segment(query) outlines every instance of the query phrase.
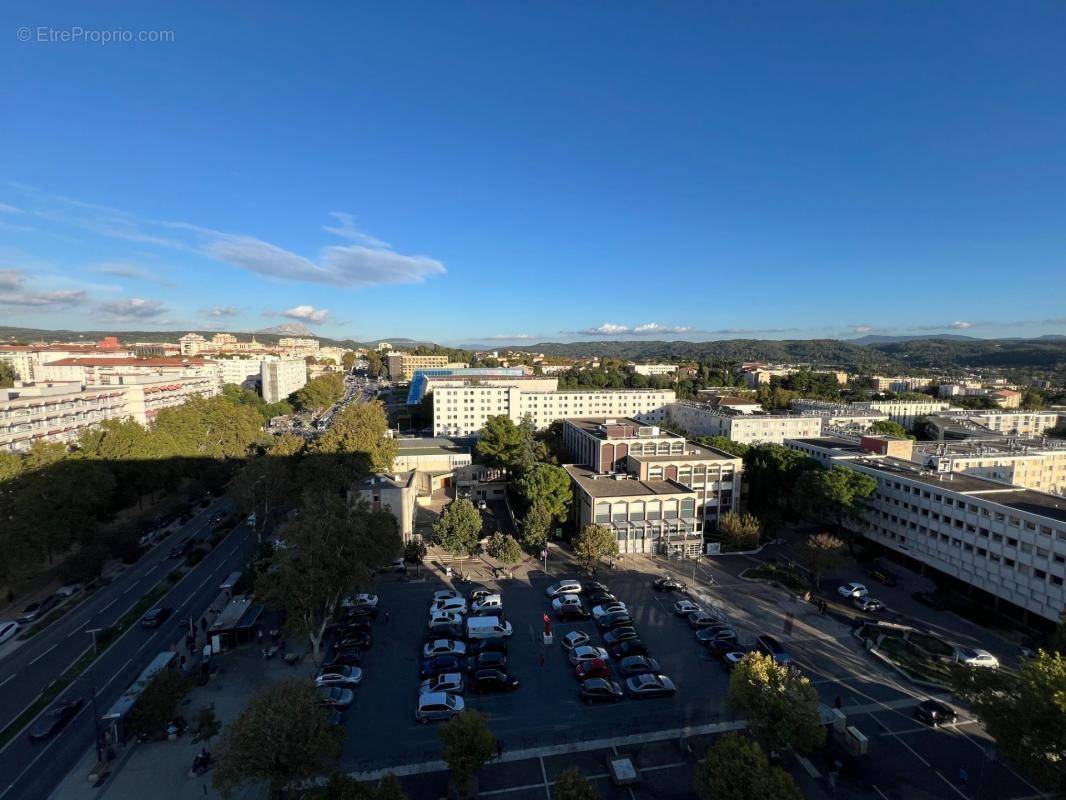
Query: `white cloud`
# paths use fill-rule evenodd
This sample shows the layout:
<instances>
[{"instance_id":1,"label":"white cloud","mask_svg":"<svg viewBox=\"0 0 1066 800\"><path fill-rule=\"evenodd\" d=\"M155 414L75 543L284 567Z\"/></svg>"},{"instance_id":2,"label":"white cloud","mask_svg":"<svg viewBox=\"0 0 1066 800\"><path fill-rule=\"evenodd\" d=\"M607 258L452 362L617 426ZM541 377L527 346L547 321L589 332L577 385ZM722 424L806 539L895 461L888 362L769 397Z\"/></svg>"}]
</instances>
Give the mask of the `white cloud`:
<instances>
[{"instance_id":1,"label":"white cloud","mask_svg":"<svg viewBox=\"0 0 1066 800\"><path fill-rule=\"evenodd\" d=\"M330 216L338 220L339 226L323 226L323 230L340 237L352 240L376 249L391 249L391 245L364 232L356 225L354 215L344 212L330 212Z\"/></svg>"},{"instance_id":2,"label":"white cloud","mask_svg":"<svg viewBox=\"0 0 1066 800\"><path fill-rule=\"evenodd\" d=\"M214 306L209 308L201 309L199 313L204 316L213 319L221 319L235 316L239 313L240 309L234 306Z\"/></svg>"},{"instance_id":3,"label":"white cloud","mask_svg":"<svg viewBox=\"0 0 1066 800\"><path fill-rule=\"evenodd\" d=\"M171 282L154 274L135 264L118 261L104 262L92 265L89 270L95 273L100 274L121 277L169 286L175 285Z\"/></svg>"},{"instance_id":4,"label":"white cloud","mask_svg":"<svg viewBox=\"0 0 1066 800\"><path fill-rule=\"evenodd\" d=\"M282 316L314 324L319 324L323 323L328 319L329 311L325 309L317 309L313 306L309 305L299 305L280 313Z\"/></svg>"},{"instance_id":5,"label":"white cloud","mask_svg":"<svg viewBox=\"0 0 1066 800\"><path fill-rule=\"evenodd\" d=\"M852 332L858 334L863 334L872 332L875 327L868 325L857 324L859 325L852 325L851 328Z\"/></svg>"},{"instance_id":6,"label":"white cloud","mask_svg":"<svg viewBox=\"0 0 1066 800\"><path fill-rule=\"evenodd\" d=\"M587 335L609 335L607 336L627 334L631 332L631 327L624 325L620 325L612 323L604 323L598 326L574 332Z\"/></svg>"},{"instance_id":7,"label":"white cloud","mask_svg":"<svg viewBox=\"0 0 1066 800\"><path fill-rule=\"evenodd\" d=\"M952 329L961 330L968 329L973 327L973 323L965 321L953 321L948 327Z\"/></svg>"},{"instance_id":8,"label":"white cloud","mask_svg":"<svg viewBox=\"0 0 1066 800\"><path fill-rule=\"evenodd\" d=\"M0 203L0 213L20 214L25 212L21 209L4 203Z\"/></svg>"},{"instance_id":9,"label":"white cloud","mask_svg":"<svg viewBox=\"0 0 1066 800\"><path fill-rule=\"evenodd\" d=\"M161 301L135 297L101 303L97 307L97 313L110 320L117 321L154 321L168 312L165 305Z\"/></svg>"},{"instance_id":10,"label":"white cloud","mask_svg":"<svg viewBox=\"0 0 1066 800\"><path fill-rule=\"evenodd\" d=\"M24 270L14 269L0 269L0 306L30 308L41 310L52 310L65 309L83 302L88 294L81 290L62 290L42 291L30 289L26 285Z\"/></svg>"},{"instance_id":11,"label":"white cloud","mask_svg":"<svg viewBox=\"0 0 1066 800\"><path fill-rule=\"evenodd\" d=\"M24 282L24 275L21 270L13 269L0 269L0 290L13 290L19 288Z\"/></svg>"},{"instance_id":12,"label":"white cloud","mask_svg":"<svg viewBox=\"0 0 1066 800\"><path fill-rule=\"evenodd\" d=\"M633 328L633 333L637 335L648 335L664 333L671 334L690 333L693 329L689 326L664 326L657 323L644 323Z\"/></svg>"},{"instance_id":13,"label":"white cloud","mask_svg":"<svg viewBox=\"0 0 1066 800\"><path fill-rule=\"evenodd\" d=\"M518 333L514 334L497 334L487 337L490 340L530 340L536 338L534 335L525 333Z\"/></svg>"}]
</instances>

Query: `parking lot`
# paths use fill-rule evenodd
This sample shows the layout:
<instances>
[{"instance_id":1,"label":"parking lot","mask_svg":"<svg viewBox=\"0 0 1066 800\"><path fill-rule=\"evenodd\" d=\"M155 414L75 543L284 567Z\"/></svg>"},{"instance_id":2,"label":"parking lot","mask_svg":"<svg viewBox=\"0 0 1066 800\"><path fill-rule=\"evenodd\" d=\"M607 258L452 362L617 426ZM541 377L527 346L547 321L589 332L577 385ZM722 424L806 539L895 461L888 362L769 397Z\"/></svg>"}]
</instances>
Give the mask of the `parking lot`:
<instances>
[{"instance_id":1,"label":"parking lot","mask_svg":"<svg viewBox=\"0 0 1066 800\"><path fill-rule=\"evenodd\" d=\"M365 678L343 723L349 728L341 768L364 775L415 763L427 775L441 756L436 723L421 725L413 718L428 611L434 591L453 587L464 596L479 585L500 593L514 633L508 646L507 667L521 682L515 692L480 696L466 691L466 706L484 713L508 754L531 754L521 768L504 762L486 768L486 780L507 783L498 793L544 792L545 780L539 761L545 757L545 771L554 750L652 732L671 742L676 756L655 762L656 771L682 770L678 742L687 730L702 726L730 727L734 721L725 700L729 674L695 641L693 629L671 607L682 595L654 592L651 585L657 576L670 573L689 583L694 601L723 608L744 644L751 645L758 633L769 633L782 642L829 706L838 700L848 717L869 739L869 754L841 770L836 791L850 797L891 798L929 797L1022 798L1040 794L1002 764L988 758L989 740L963 709L958 727L934 730L913 721L913 705L930 695L874 661L851 634L847 617L819 613L816 607L773 587L747 582L713 565L681 570L658 560L632 559L624 570L600 570L598 577L627 607L642 640L678 689L673 697L590 705L580 702L574 671L559 640L567 631L584 630L594 645L603 645L594 621L558 622L552 614L555 644L542 644L543 615L552 611L544 588L569 573L549 575L534 569L513 579L450 583L432 571L424 583L387 578L378 585L381 607L389 612L378 617L373 648L364 655ZM827 775L836 765L820 753L806 760L785 763L798 778L827 792ZM587 775L604 773L602 752L588 766ZM683 783L670 793L686 794L691 786L689 769ZM623 683L612 660L613 679Z\"/></svg>"}]
</instances>

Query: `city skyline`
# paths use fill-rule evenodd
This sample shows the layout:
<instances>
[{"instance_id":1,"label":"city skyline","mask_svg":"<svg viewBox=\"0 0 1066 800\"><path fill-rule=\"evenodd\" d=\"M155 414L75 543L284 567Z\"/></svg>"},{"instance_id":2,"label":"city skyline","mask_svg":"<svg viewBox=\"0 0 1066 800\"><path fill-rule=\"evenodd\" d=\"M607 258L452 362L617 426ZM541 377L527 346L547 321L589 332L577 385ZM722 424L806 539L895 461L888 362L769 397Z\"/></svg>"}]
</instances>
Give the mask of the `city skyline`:
<instances>
[{"instance_id":1,"label":"city skyline","mask_svg":"<svg viewBox=\"0 0 1066 800\"><path fill-rule=\"evenodd\" d=\"M0 313L7 324L41 328L253 331L298 321L322 337L368 340L396 335L446 344L507 344L604 339L840 338L946 333L992 338L1065 333L1061 167L1054 167L1066 133L1066 98L1053 76L1066 20L1053 6L1031 5L1024 14L986 4L959 15L946 8L923 11L920 26L896 9L852 8L817 14L783 5L774 14L682 4L663 16L644 9L569 10L567 23L514 6L484 12L424 7L415 23L399 7L332 10L313 20L274 9L260 20L253 41L236 37L234 21L156 10L150 25L117 8L101 13L99 28L170 31L171 41L99 45L29 40L5 49L0 62L14 79L0 143L19 158L0 173ZM74 7L58 5L30 28L62 29ZM396 57L416 51L432 69ZM989 26L1003 34L992 45L984 35Z\"/></svg>"}]
</instances>

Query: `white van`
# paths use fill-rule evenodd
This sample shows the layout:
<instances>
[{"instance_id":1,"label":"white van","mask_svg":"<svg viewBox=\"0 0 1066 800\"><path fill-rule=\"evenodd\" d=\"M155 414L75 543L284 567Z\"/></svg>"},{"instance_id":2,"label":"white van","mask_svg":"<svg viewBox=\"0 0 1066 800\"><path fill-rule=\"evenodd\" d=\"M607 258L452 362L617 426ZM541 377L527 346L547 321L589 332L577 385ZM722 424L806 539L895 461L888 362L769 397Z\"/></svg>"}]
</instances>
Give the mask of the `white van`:
<instances>
[{"instance_id":1,"label":"white van","mask_svg":"<svg viewBox=\"0 0 1066 800\"><path fill-rule=\"evenodd\" d=\"M506 637L512 636L513 630L512 625L508 622L502 622L496 617L489 616L485 617L473 617L466 619L468 639L480 639Z\"/></svg>"}]
</instances>

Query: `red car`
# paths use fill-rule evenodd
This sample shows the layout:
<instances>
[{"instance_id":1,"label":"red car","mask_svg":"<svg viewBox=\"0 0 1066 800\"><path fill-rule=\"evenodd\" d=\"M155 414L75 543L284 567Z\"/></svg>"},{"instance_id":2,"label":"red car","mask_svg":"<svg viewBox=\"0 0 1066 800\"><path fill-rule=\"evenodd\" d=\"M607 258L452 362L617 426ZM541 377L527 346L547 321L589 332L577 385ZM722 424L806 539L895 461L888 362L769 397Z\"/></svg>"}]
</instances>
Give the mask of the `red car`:
<instances>
[{"instance_id":1,"label":"red car","mask_svg":"<svg viewBox=\"0 0 1066 800\"><path fill-rule=\"evenodd\" d=\"M591 678L610 678L611 674L609 664L602 659L596 659L578 664L575 670L576 677L581 681Z\"/></svg>"}]
</instances>

